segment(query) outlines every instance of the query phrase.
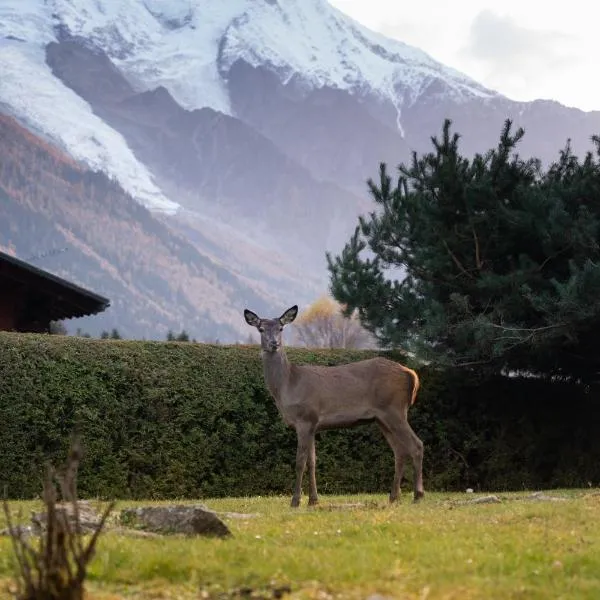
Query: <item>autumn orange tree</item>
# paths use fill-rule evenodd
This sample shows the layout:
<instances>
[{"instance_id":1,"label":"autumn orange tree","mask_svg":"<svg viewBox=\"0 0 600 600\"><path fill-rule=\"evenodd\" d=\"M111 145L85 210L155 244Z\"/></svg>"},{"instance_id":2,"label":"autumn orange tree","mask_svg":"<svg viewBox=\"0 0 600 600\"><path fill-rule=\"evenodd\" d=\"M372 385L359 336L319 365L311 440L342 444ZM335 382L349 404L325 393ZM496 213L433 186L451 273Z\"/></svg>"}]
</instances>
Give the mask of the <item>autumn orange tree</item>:
<instances>
[{"instance_id":1,"label":"autumn orange tree","mask_svg":"<svg viewBox=\"0 0 600 600\"><path fill-rule=\"evenodd\" d=\"M294 324L294 342L309 347L340 348L353 349L375 347L375 341L373 337L361 324L356 314L346 317L343 313L343 306L327 295L323 295L307 308L297 319Z\"/></svg>"}]
</instances>

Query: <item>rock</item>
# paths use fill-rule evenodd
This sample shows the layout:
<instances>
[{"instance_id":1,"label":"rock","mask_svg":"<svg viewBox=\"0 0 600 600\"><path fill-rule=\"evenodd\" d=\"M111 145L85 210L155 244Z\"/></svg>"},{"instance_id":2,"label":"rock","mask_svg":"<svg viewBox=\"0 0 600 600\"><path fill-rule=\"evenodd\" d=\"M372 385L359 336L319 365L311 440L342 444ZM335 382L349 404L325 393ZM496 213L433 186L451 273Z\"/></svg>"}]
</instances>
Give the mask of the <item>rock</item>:
<instances>
[{"instance_id":1,"label":"rock","mask_svg":"<svg viewBox=\"0 0 600 600\"><path fill-rule=\"evenodd\" d=\"M79 518L80 533L90 533L96 530L101 520L101 516L91 505L89 501L77 501L77 510ZM74 528L76 523L75 516L75 506L71 503L61 503L56 505L57 516L61 514L67 519L70 526ZM33 526L34 532L38 533L46 530L47 520L47 513L32 513L31 520Z\"/></svg>"},{"instance_id":2,"label":"rock","mask_svg":"<svg viewBox=\"0 0 600 600\"><path fill-rule=\"evenodd\" d=\"M77 508L79 519L79 533L84 534L93 533L97 528L101 519L101 515L91 507L89 501L77 501ZM31 513L31 524L20 524L14 526L15 532L20 534L26 538L33 535L37 536L46 531L47 523L47 513L41 512L39 513ZM57 517L66 519L70 527L74 532L76 523L75 516L75 509L72 503L60 503L56 505ZM0 535L9 535L10 533L8 528L0 530Z\"/></svg>"},{"instance_id":3,"label":"rock","mask_svg":"<svg viewBox=\"0 0 600 600\"><path fill-rule=\"evenodd\" d=\"M111 527L109 523L106 529L122 535L141 537L156 537L160 534L179 533L189 535L201 535L223 537L231 536L231 532L216 514L203 505L167 505L126 509L120 512L120 526ZM94 532L100 523L101 515L93 509L89 501L78 501L77 506L79 517L79 533L86 534ZM16 531L24 537L38 536L47 530L47 512L31 514L31 524L20 524L15 526ZM56 505L57 517L63 516L75 531L74 506L68 502ZM241 519L244 515L232 513L227 515ZM9 535L9 529L2 529L0 535Z\"/></svg>"},{"instance_id":4,"label":"rock","mask_svg":"<svg viewBox=\"0 0 600 600\"><path fill-rule=\"evenodd\" d=\"M123 526L136 528L157 533L171 534L200 535L222 537L227 537L232 535L230 531L217 515L202 505L169 505L165 506L150 506L126 509L121 511L120 520Z\"/></svg>"},{"instance_id":5,"label":"rock","mask_svg":"<svg viewBox=\"0 0 600 600\"><path fill-rule=\"evenodd\" d=\"M465 505L477 504L500 503L502 502L498 496L494 495L488 495L486 496L482 496L467 500L461 500L453 502L451 504L464 506Z\"/></svg>"},{"instance_id":6,"label":"rock","mask_svg":"<svg viewBox=\"0 0 600 600\"><path fill-rule=\"evenodd\" d=\"M13 529L16 534L22 536L23 538L27 538L39 532L39 530L34 530L34 527L32 525L16 524L18 525L13 525ZM9 536L11 533L9 527L4 529L0 530L0 536Z\"/></svg>"},{"instance_id":7,"label":"rock","mask_svg":"<svg viewBox=\"0 0 600 600\"><path fill-rule=\"evenodd\" d=\"M567 498L548 495L542 492L536 492L526 497L530 500L545 501L566 501Z\"/></svg>"},{"instance_id":8,"label":"rock","mask_svg":"<svg viewBox=\"0 0 600 600\"><path fill-rule=\"evenodd\" d=\"M468 501L469 504L473 504L496 503L501 503L501 500L495 495L487 495L489 496L484 496L476 498L472 498L474 499Z\"/></svg>"}]
</instances>

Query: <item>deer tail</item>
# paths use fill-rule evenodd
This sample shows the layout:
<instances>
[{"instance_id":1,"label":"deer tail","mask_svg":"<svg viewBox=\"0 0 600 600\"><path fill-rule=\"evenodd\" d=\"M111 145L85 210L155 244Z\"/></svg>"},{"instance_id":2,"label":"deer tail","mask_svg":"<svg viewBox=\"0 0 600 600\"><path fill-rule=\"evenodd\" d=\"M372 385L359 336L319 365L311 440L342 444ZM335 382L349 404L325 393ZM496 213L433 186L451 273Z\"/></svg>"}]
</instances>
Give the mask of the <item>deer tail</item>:
<instances>
[{"instance_id":1,"label":"deer tail","mask_svg":"<svg viewBox=\"0 0 600 600\"><path fill-rule=\"evenodd\" d=\"M417 372L411 369L407 368L406 369L412 380L411 400L410 404L411 406L415 403L417 394L419 390L420 386L420 382Z\"/></svg>"}]
</instances>

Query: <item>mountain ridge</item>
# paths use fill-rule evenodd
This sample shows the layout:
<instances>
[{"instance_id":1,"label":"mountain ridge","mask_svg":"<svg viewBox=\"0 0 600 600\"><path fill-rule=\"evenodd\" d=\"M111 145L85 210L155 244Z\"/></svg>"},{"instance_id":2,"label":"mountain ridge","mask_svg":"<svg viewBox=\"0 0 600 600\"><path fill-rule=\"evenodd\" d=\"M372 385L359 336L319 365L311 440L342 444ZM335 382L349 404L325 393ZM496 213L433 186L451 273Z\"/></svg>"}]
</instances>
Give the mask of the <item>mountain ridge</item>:
<instances>
[{"instance_id":1,"label":"mountain ridge","mask_svg":"<svg viewBox=\"0 0 600 600\"><path fill-rule=\"evenodd\" d=\"M372 32L323 1L174 0L167 5L160 0L5 0L0 5L0 108L91 171L101 171L121 185L124 194L150 210L149 216L188 244L198 263L195 278L206 260L225 269L208 268L206 285L221 301L193 299L185 314L209 314L212 321L232 325L224 333L231 341L241 331L236 312L250 292L276 312L284 304L309 302L327 288L325 251L338 252L354 229L358 215L374 209L365 180L376 177L381 160L392 167L431 149L431 136L439 134L444 118L451 118L466 156L494 147L506 118L527 130L518 152L539 157L546 163L554 159L569 138L579 154L590 147L590 135L600 132L600 111L584 112L547 101L517 102L432 59L422 51ZM180 283L166 274L168 266L163 259L155 264L156 287L145 291L178 303ZM144 236L130 267L132 277L146 281L156 233ZM97 258L94 269L98 278L105 272L99 265L111 252L96 239ZM111 232L130 231L111 221ZM140 226L131 212L131 231ZM57 227L47 218L46 227Z\"/></svg>"}]
</instances>

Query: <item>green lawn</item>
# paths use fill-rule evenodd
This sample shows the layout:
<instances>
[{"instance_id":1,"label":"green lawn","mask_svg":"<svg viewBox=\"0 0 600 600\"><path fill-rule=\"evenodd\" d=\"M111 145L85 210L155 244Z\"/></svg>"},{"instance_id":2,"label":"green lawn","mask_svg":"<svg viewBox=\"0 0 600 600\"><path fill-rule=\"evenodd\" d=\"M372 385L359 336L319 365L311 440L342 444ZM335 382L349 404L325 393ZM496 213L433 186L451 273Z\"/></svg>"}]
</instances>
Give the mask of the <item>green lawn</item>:
<instances>
[{"instance_id":1,"label":"green lawn","mask_svg":"<svg viewBox=\"0 0 600 600\"><path fill-rule=\"evenodd\" d=\"M498 494L501 504L458 504L479 494L428 494L421 504L413 505L406 491L400 504L390 508L384 496L322 496L319 508L307 509L305 496L301 509L291 510L288 497L262 497L203 500L210 509L257 515L249 518L224 518L234 535L227 540L182 538L137 539L108 532L102 536L87 587L93 600L124 598L185 598L273 597L273 591L290 586L292 598L368 598L372 593L391 598L438 599L506 598L541 599L600 599L600 493L593 490L548 491L548 495L568 498L564 501L539 501L528 499L529 493ZM12 575L11 550L8 538L0 538L0 598L8 598L5 585ZM11 502L13 515L20 507L26 516L35 503ZM120 502L117 509L140 503Z\"/></svg>"}]
</instances>

